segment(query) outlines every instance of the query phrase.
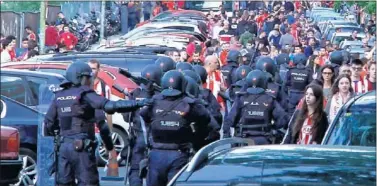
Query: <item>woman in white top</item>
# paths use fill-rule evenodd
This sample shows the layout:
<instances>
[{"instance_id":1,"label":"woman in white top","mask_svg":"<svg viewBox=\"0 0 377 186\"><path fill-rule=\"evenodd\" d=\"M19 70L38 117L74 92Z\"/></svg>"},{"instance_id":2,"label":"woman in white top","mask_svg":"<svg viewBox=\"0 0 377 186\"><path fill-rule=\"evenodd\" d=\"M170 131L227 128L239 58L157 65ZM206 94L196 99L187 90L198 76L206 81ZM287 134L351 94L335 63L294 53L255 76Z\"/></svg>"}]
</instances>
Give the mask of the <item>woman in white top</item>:
<instances>
[{"instance_id":1,"label":"woman in white top","mask_svg":"<svg viewBox=\"0 0 377 186\"><path fill-rule=\"evenodd\" d=\"M329 122L330 123L333 121L336 115L344 104L354 96L354 91L351 85L352 82L350 77L347 75L343 74L338 76L333 85L331 91L331 95L326 106L325 112L328 114Z\"/></svg>"},{"instance_id":2,"label":"woman in white top","mask_svg":"<svg viewBox=\"0 0 377 186\"><path fill-rule=\"evenodd\" d=\"M9 40L5 39L4 41L3 39L2 45L2 49L3 49L1 53L1 63L10 62L12 61L11 56L9 52L13 50L13 45L11 40Z\"/></svg>"}]
</instances>

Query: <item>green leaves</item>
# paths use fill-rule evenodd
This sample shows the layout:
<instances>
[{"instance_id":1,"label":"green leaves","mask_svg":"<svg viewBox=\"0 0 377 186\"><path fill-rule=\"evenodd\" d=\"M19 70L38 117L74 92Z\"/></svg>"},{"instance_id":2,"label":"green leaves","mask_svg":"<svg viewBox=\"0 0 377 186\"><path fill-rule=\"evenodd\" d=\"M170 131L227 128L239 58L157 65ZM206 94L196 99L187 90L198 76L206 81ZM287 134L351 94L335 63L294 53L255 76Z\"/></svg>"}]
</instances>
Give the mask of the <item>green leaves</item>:
<instances>
[{"instance_id":1,"label":"green leaves","mask_svg":"<svg viewBox=\"0 0 377 186\"><path fill-rule=\"evenodd\" d=\"M39 12L40 10L40 1L24 1L21 3L18 1L14 2L6 1L1 4L1 11L5 11L24 12ZM48 3L49 5L53 5L60 6L63 1L49 1Z\"/></svg>"}]
</instances>

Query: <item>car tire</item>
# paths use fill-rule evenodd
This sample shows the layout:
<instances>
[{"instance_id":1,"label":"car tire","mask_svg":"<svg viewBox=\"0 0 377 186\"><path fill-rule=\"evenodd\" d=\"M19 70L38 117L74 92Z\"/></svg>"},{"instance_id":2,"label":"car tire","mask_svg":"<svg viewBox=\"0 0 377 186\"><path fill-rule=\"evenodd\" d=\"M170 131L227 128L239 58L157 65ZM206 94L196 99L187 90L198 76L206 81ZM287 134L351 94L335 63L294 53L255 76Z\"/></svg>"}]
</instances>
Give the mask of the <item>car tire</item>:
<instances>
[{"instance_id":1,"label":"car tire","mask_svg":"<svg viewBox=\"0 0 377 186\"><path fill-rule=\"evenodd\" d=\"M21 147L19 151L20 156L23 161L25 157L27 160L26 165L27 163L26 167L30 167L34 166L31 164L34 163L35 165L34 169L36 171L34 177L29 177L33 182L34 184L29 183L26 185L36 185L37 175L38 177L37 162L37 155L33 150L26 148ZM19 178L22 179L26 179L25 176L27 176L29 175L25 173L29 173L33 171L33 170L29 169L26 171L24 167L26 166L23 163L23 168L20 173ZM20 185L24 185L22 181L14 185Z\"/></svg>"},{"instance_id":2,"label":"car tire","mask_svg":"<svg viewBox=\"0 0 377 186\"><path fill-rule=\"evenodd\" d=\"M115 142L114 146L117 146L120 148L115 147L117 151L118 155L121 151L123 149L119 147L119 146L123 145L123 147L127 145L128 145L128 134L125 132L117 128L113 128L113 135L112 133L113 141L115 140ZM107 153L105 154L103 154L104 149L104 145L102 140L98 145L96 152L97 165L100 166L105 166L107 162L106 162L108 158ZM113 139L115 138L113 137L117 138L118 139ZM121 165L121 162L118 163Z\"/></svg>"}]
</instances>

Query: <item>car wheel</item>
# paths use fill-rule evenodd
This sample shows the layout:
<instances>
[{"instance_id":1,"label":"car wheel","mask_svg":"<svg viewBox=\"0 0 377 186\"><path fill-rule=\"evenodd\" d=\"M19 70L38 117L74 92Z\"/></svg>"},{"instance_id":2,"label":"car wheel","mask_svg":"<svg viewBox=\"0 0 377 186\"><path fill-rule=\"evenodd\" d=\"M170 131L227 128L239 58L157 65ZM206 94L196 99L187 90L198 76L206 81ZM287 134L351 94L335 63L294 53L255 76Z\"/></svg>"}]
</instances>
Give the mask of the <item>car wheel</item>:
<instances>
[{"instance_id":1,"label":"car wheel","mask_svg":"<svg viewBox=\"0 0 377 186\"><path fill-rule=\"evenodd\" d=\"M37 166L37 156L35 152L29 149L25 148L20 148L19 154L23 162L22 169L20 172L19 177L19 181L14 185L16 186L20 186L22 185L27 186L32 185L36 185L38 173Z\"/></svg>"},{"instance_id":2,"label":"car wheel","mask_svg":"<svg viewBox=\"0 0 377 186\"><path fill-rule=\"evenodd\" d=\"M120 154L125 145L128 145L128 137L127 133L117 128L113 128L112 138L114 145L114 147L117 153ZM102 140L101 141L99 144L98 150L96 151L97 155L97 164L100 166L105 166L108 159L108 153L106 149Z\"/></svg>"}]
</instances>

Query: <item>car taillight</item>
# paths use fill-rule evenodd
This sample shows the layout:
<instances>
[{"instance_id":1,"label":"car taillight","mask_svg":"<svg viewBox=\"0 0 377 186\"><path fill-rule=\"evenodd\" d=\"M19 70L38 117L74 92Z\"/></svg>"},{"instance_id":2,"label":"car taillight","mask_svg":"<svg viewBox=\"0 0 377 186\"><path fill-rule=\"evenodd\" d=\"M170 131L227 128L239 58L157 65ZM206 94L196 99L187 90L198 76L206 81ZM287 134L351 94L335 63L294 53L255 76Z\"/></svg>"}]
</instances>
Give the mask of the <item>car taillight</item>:
<instances>
[{"instance_id":1,"label":"car taillight","mask_svg":"<svg viewBox=\"0 0 377 186\"><path fill-rule=\"evenodd\" d=\"M7 142L7 150L10 152L16 153L18 157L20 143L19 136L19 132L17 132L12 134L11 134Z\"/></svg>"}]
</instances>

